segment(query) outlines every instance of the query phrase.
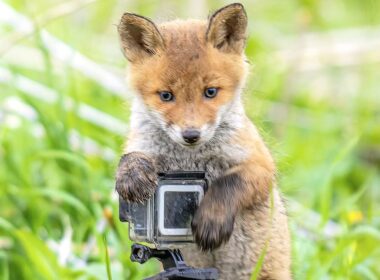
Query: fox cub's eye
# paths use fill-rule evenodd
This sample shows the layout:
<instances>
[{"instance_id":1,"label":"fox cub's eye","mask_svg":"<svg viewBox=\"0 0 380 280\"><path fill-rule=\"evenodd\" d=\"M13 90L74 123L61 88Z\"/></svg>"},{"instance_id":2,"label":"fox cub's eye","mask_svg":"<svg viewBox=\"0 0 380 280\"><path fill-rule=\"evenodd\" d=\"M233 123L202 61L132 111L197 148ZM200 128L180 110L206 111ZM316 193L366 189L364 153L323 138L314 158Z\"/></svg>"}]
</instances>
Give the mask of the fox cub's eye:
<instances>
[{"instance_id":1,"label":"fox cub's eye","mask_svg":"<svg viewBox=\"0 0 380 280\"><path fill-rule=\"evenodd\" d=\"M160 93L159 91L160 99L165 102L169 102L174 100L174 96L171 92L167 91L161 91Z\"/></svg>"},{"instance_id":2,"label":"fox cub's eye","mask_svg":"<svg viewBox=\"0 0 380 280\"><path fill-rule=\"evenodd\" d=\"M206 88L204 92L204 96L207 98L212 98L216 97L216 96L218 92L218 88L212 87L208 88Z\"/></svg>"}]
</instances>

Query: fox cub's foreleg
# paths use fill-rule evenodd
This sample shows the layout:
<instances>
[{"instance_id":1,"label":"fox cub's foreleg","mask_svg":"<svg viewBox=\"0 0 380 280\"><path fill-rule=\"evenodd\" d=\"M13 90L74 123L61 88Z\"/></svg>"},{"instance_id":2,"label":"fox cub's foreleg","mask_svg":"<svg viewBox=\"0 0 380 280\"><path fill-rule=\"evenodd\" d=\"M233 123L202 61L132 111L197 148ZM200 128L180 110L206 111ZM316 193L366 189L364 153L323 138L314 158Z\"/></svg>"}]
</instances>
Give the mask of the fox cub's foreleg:
<instances>
[{"instance_id":1,"label":"fox cub's foreleg","mask_svg":"<svg viewBox=\"0 0 380 280\"><path fill-rule=\"evenodd\" d=\"M267 201L271 187L274 181L275 173L274 165L270 157L267 157L263 154L238 165L230 169L222 176L213 181L209 190L206 194L196 213L192 223L192 229L196 242L202 250L206 251L215 249L228 241L233 231L235 218L239 211L260 202Z\"/></svg>"},{"instance_id":2,"label":"fox cub's foreleg","mask_svg":"<svg viewBox=\"0 0 380 280\"><path fill-rule=\"evenodd\" d=\"M140 202L147 200L155 191L157 184L157 173L155 163L152 158L141 152L130 152L122 156L120 160L116 175L116 189L120 196L127 201Z\"/></svg>"}]
</instances>

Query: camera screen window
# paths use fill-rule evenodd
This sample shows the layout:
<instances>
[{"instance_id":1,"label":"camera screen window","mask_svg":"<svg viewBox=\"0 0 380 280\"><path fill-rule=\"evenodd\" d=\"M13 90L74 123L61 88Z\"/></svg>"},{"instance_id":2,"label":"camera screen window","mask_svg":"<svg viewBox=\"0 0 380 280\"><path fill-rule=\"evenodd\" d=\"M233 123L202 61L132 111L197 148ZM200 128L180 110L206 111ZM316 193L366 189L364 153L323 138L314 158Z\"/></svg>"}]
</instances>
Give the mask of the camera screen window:
<instances>
[{"instance_id":1,"label":"camera screen window","mask_svg":"<svg viewBox=\"0 0 380 280\"><path fill-rule=\"evenodd\" d=\"M204 193L202 186L198 185L162 185L159 190L158 201L158 229L162 235L173 235L182 236L191 235L191 229L190 225L195 212L199 204L203 197Z\"/></svg>"},{"instance_id":2,"label":"camera screen window","mask_svg":"<svg viewBox=\"0 0 380 280\"><path fill-rule=\"evenodd\" d=\"M167 191L164 195L164 204L165 202L164 211L164 228L190 228L190 224L195 211L199 203L199 192L181 192Z\"/></svg>"}]
</instances>

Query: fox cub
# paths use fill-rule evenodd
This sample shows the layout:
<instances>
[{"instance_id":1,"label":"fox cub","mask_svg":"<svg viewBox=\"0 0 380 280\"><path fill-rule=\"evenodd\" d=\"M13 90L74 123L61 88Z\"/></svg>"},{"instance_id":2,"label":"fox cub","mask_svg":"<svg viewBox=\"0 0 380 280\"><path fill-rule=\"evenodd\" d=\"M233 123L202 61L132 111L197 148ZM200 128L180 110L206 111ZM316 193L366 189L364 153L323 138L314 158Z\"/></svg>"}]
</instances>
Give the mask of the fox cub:
<instances>
[{"instance_id":1,"label":"fox cub","mask_svg":"<svg viewBox=\"0 0 380 280\"><path fill-rule=\"evenodd\" d=\"M191 20L176 20L157 25L147 18L131 13L124 14L118 27L123 53L129 62L129 83L136 92L131 111L131 128L127 143L116 174L116 190L125 200L139 202L149 198L155 191L158 171L177 170L206 171L210 185L209 189L196 212L192 222L192 228L195 244L182 250L189 265L201 267L217 267L221 279L249 279L261 253L265 250L265 256L260 273L260 279L290 279L290 241L286 215L283 203L275 184L275 164L256 128L246 116L242 103L242 93L248 70L244 49L247 36L247 16L242 4L231 4L215 12L207 21Z\"/></svg>"}]
</instances>

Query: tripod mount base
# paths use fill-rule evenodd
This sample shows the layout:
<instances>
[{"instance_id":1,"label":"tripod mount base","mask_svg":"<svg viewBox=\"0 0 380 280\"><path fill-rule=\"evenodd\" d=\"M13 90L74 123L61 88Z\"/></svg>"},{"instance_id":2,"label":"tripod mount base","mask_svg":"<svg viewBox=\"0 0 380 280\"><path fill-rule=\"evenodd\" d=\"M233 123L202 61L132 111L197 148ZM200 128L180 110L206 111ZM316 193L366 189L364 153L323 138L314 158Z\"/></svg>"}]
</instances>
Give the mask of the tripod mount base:
<instances>
[{"instance_id":1,"label":"tripod mount base","mask_svg":"<svg viewBox=\"0 0 380 280\"><path fill-rule=\"evenodd\" d=\"M150 248L146 246L139 244L132 244L131 259L134 263L135 262L142 264L151 258L157 258L163 265L164 271L154 276L144 279L147 280L187 280L191 279L196 280L200 279L207 280L218 280L218 273L217 269L213 268L208 268L200 269L187 266L179 249L169 250L170 249L163 250L159 250Z\"/></svg>"}]
</instances>

